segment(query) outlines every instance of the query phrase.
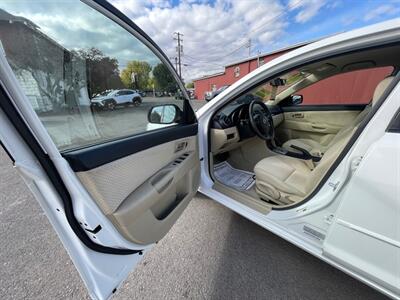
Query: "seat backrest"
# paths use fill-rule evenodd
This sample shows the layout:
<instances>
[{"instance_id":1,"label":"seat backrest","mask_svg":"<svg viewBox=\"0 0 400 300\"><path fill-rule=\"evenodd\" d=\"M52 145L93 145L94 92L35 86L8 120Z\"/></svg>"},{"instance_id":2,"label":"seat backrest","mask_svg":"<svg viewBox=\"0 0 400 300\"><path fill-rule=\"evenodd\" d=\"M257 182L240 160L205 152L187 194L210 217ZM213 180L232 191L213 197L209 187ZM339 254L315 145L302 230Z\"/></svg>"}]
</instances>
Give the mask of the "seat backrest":
<instances>
[{"instance_id":1,"label":"seat backrest","mask_svg":"<svg viewBox=\"0 0 400 300\"><path fill-rule=\"evenodd\" d=\"M368 105L357 117L353 122L341 130L337 134L330 144L330 146L325 153L321 160L312 172L310 177L307 182L307 186L308 190L314 189L316 185L322 178L345 147L363 119L370 112L371 108L374 105L384 92L393 79L395 77L387 77L378 84L375 90L374 95L372 101L372 105Z\"/></svg>"},{"instance_id":2,"label":"seat backrest","mask_svg":"<svg viewBox=\"0 0 400 300\"><path fill-rule=\"evenodd\" d=\"M357 128L358 127L353 127L348 129L346 132L347 134L343 136L334 143L324 154L322 158L312 171L308 180L307 181L307 190L312 191L315 187L335 161L346 145Z\"/></svg>"},{"instance_id":3,"label":"seat backrest","mask_svg":"<svg viewBox=\"0 0 400 300\"><path fill-rule=\"evenodd\" d=\"M373 97L371 103L372 104L367 105L363 111L361 111L359 115L351 122L342 128L330 142L327 147L330 148L339 141L344 138L352 132L354 128L357 128L366 116L370 112L371 108L375 105L377 101L382 95L388 86L394 78L393 76L389 76L379 82L374 91Z\"/></svg>"},{"instance_id":4,"label":"seat backrest","mask_svg":"<svg viewBox=\"0 0 400 300\"><path fill-rule=\"evenodd\" d=\"M373 98L371 102L373 107L376 103L382 95L391 82L393 81L394 77L395 76L388 76L380 82L379 83L376 87L374 91Z\"/></svg>"}]
</instances>

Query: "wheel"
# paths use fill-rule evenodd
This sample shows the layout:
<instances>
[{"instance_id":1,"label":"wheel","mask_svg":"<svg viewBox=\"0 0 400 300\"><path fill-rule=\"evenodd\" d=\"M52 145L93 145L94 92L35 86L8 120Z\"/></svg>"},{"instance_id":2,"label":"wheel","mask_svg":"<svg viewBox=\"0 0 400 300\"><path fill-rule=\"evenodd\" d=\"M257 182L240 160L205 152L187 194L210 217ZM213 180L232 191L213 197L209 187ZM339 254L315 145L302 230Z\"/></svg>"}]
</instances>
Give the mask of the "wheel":
<instances>
[{"instance_id":1,"label":"wheel","mask_svg":"<svg viewBox=\"0 0 400 300\"><path fill-rule=\"evenodd\" d=\"M141 103L142 102L140 98L138 97L134 97L136 98L133 98L132 102L135 107L139 106Z\"/></svg>"},{"instance_id":2,"label":"wheel","mask_svg":"<svg viewBox=\"0 0 400 300\"><path fill-rule=\"evenodd\" d=\"M106 107L107 110L111 110L111 111L115 109L117 104L115 100L111 100L107 102Z\"/></svg>"}]
</instances>

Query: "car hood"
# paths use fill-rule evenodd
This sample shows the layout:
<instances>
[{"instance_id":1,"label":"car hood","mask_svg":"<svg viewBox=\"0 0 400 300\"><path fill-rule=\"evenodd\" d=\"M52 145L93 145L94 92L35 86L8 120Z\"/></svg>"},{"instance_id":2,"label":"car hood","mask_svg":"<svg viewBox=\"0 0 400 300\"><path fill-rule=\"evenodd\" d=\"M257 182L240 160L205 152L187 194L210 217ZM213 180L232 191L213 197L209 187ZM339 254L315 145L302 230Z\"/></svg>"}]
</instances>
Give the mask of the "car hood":
<instances>
[{"instance_id":1,"label":"car hood","mask_svg":"<svg viewBox=\"0 0 400 300\"><path fill-rule=\"evenodd\" d=\"M104 100L112 98L109 96L100 96L98 97L93 98L92 97L91 102L100 102Z\"/></svg>"}]
</instances>

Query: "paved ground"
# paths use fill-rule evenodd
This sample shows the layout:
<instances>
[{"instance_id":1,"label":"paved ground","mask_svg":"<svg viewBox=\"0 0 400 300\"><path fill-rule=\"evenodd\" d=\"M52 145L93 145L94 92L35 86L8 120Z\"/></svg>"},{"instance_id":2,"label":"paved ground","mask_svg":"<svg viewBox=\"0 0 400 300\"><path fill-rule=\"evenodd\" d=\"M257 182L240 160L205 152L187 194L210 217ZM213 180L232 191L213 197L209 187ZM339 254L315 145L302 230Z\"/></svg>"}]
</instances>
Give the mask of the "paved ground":
<instances>
[{"instance_id":1,"label":"paved ground","mask_svg":"<svg viewBox=\"0 0 400 300\"><path fill-rule=\"evenodd\" d=\"M384 299L382 295L279 238L205 197L199 194L191 203L184 214L166 237L150 251L116 294L114 299L306 299ZM10 162L4 152L0 149L0 288L0 299L83 299L88 298L86 290L71 262L40 208L11 166Z\"/></svg>"}]
</instances>

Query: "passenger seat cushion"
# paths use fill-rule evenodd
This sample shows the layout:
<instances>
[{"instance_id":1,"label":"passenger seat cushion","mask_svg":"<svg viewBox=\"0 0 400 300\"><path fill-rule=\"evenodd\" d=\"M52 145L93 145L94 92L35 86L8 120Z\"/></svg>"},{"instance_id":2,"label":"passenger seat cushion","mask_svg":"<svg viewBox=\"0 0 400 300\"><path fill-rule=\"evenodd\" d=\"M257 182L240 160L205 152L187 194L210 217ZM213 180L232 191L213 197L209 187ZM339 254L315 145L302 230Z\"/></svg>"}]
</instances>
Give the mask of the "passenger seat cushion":
<instances>
[{"instance_id":1,"label":"passenger seat cushion","mask_svg":"<svg viewBox=\"0 0 400 300\"><path fill-rule=\"evenodd\" d=\"M307 179L311 172L311 171L304 161L289 157L279 155L266 158L257 163L254 169L256 176L256 187L261 191L276 199L279 197L279 193L275 191L271 191L268 187L274 187L279 191L289 194L304 196L306 195Z\"/></svg>"}]
</instances>

